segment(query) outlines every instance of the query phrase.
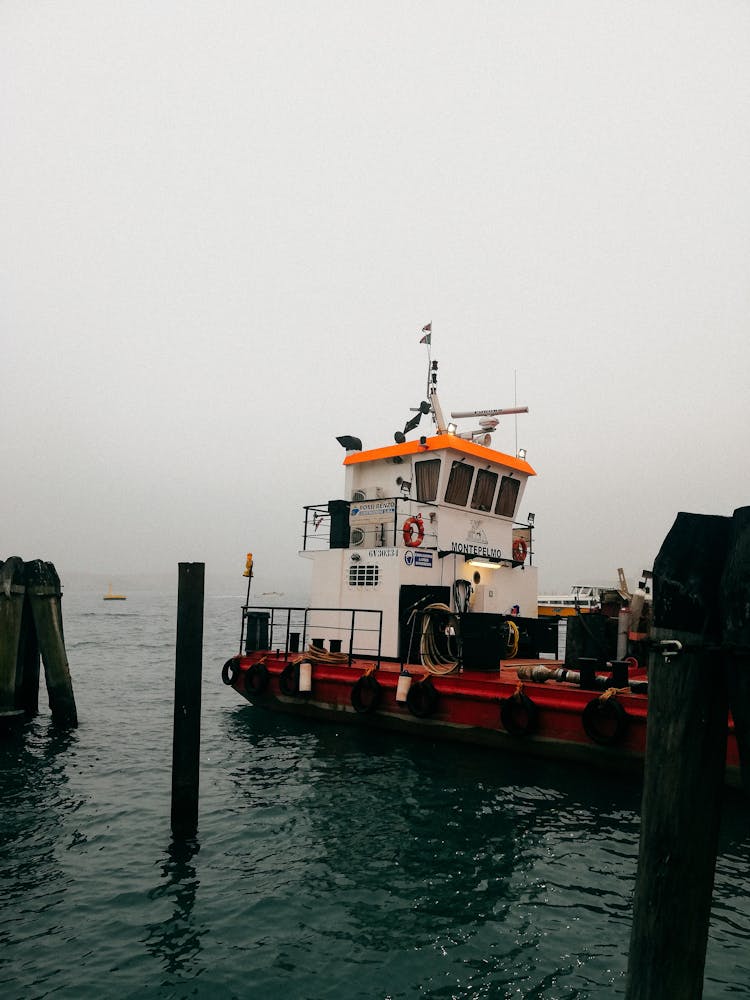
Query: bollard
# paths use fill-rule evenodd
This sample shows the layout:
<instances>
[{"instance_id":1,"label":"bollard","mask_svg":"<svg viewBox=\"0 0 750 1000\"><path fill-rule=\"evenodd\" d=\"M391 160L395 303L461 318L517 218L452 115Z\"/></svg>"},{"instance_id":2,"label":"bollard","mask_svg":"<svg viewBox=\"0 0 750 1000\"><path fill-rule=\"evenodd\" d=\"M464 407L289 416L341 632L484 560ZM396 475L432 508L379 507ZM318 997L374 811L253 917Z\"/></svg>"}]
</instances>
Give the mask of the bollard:
<instances>
[{"instance_id":1,"label":"bollard","mask_svg":"<svg viewBox=\"0 0 750 1000\"><path fill-rule=\"evenodd\" d=\"M204 594L204 563L179 563L173 741L171 826L174 837L188 838L196 835L198 820L200 734L202 656Z\"/></svg>"},{"instance_id":2,"label":"bollard","mask_svg":"<svg viewBox=\"0 0 750 1000\"><path fill-rule=\"evenodd\" d=\"M596 670L597 664L597 659L584 657L578 659L579 675L580 673L579 681L580 687L585 690L597 690Z\"/></svg>"},{"instance_id":3,"label":"bollard","mask_svg":"<svg viewBox=\"0 0 750 1000\"><path fill-rule=\"evenodd\" d=\"M53 723L68 727L77 727L77 714L68 662L65 650L61 608L61 591L59 578L53 564L38 559L25 564L26 594L30 604L39 648L44 665L46 683Z\"/></svg>"},{"instance_id":4,"label":"bollard","mask_svg":"<svg viewBox=\"0 0 750 1000\"><path fill-rule=\"evenodd\" d=\"M24 603L23 562L19 557L12 557L4 562L0 561L0 728L4 729L22 720L24 714L17 704L19 652Z\"/></svg>"},{"instance_id":5,"label":"bollard","mask_svg":"<svg viewBox=\"0 0 750 1000\"><path fill-rule=\"evenodd\" d=\"M705 958L717 846L726 752L728 699L725 667L721 655L707 647L716 646L719 635L718 588L726 557L731 520L720 517L680 513L661 547L654 566L654 626L650 637L656 642L677 640L683 647L671 657L655 650L650 661L648 721L638 868L634 902L626 993L627 1000L655 1000L667 997L698 1000L702 995Z\"/></svg>"}]
</instances>

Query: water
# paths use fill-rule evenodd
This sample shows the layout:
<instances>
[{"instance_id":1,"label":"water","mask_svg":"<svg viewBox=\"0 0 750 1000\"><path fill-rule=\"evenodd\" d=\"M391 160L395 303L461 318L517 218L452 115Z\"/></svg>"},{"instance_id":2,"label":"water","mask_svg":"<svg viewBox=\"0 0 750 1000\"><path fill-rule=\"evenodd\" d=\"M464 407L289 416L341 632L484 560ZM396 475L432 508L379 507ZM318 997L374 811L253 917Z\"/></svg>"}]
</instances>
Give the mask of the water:
<instances>
[{"instance_id":1,"label":"water","mask_svg":"<svg viewBox=\"0 0 750 1000\"><path fill-rule=\"evenodd\" d=\"M345 727L310 725L249 707L219 680L220 665L238 646L240 596L206 597L200 830L194 846L172 845L169 828L172 709L176 597L157 593L131 593L127 602L103 603L100 594L66 593L63 603L66 638L81 728L65 735L51 728L47 708L20 739L0 745L0 900L0 996L10 998L183 998L282 997L286 1000L378 998L599 998L623 995L637 852L639 787L618 781L471 748L446 747ZM706 970L705 998L746 996L750 973L749 827L747 806L732 797L725 810Z\"/></svg>"}]
</instances>

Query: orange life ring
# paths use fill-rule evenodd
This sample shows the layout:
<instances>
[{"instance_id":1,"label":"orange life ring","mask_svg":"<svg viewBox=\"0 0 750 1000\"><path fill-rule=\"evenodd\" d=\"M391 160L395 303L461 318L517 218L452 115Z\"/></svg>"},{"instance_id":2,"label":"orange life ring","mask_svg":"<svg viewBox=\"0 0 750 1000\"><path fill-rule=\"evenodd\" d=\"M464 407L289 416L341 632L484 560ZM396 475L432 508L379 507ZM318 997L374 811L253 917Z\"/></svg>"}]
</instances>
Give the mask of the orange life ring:
<instances>
[{"instance_id":1,"label":"orange life ring","mask_svg":"<svg viewBox=\"0 0 750 1000\"><path fill-rule=\"evenodd\" d=\"M420 545L424 538L424 527L421 515L411 516L404 522L403 529L403 537L405 545L411 547L416 547ZM413 533L416 527L416 535Z\"/></svg>"},{"instance_id":2,"label":"orange life ring","mask_svg":"<svg viewBox=\"0 0 750 1000\"><path fill-rule=\"evenodd\" d=\"M524 562L528 551L526 541L522 538L518 537L513 542L512 551L514 560L518 562Z\"/></svg>"}]
</instances>

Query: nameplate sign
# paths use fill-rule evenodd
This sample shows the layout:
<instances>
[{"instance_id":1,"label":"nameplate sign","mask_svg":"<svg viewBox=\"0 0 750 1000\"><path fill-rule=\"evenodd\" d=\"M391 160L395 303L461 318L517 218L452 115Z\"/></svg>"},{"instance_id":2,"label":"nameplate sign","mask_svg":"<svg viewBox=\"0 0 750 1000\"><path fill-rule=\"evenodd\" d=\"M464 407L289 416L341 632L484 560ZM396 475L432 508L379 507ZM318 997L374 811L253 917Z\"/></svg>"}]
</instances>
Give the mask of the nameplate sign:
<instances>
[{"instance_id":1,"label":"nameplate sign","mask_svg":"<svg viewBox=\"0 0 750 1000\"><path fill-rule=\"evenodd\" d=\"M481 557L493 559L502 559L501 548L484 545L478 545L461 542L451 542L450 552L468 557Z\"/></svg>"},{"instance_id":2,"label":"nameplate sign","mask_svg":"<svg viewBox=\"0 0 750 1000\"><path fill-rule=\"evenodd\" d=\"M365 501L350 506L350 524L358 524L381 523L395 515L395 499L384 499L383 500Z\"/></svg>"}]
</instances>

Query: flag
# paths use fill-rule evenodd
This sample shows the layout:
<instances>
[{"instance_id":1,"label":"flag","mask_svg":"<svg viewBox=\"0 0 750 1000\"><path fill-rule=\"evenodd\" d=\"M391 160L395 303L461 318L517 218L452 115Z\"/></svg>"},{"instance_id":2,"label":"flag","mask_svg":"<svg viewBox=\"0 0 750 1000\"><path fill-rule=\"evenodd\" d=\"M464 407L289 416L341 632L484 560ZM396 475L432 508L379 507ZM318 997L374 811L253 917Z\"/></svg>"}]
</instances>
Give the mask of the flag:
<instances>
[{"instance_id":1,"label":"flag","mask_svg":"<svg viewBox=\"0 0 750 1000\"><path fill-rule=\"evenodd\" d=\"M431 344L431 323L427 323L422 329L423 336L420 340L420 343Z\"/></svg>"}]
</instances>

